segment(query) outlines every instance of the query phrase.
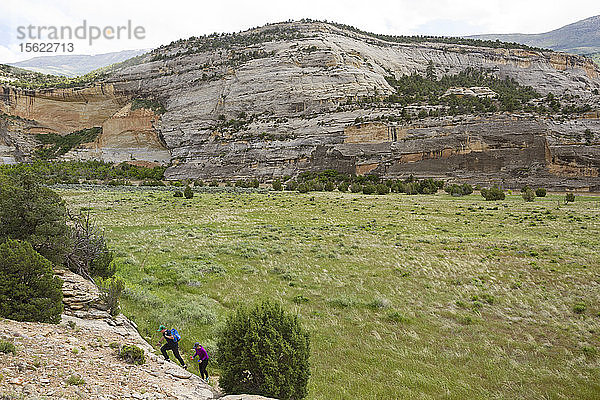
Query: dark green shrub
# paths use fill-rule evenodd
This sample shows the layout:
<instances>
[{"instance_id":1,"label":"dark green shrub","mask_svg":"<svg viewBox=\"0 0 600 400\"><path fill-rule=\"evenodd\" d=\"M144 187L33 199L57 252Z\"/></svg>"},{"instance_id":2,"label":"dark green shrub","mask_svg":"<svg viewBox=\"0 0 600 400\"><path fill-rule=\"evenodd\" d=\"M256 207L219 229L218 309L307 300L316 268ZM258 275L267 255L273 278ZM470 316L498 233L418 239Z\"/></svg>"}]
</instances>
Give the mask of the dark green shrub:
<instances>
[{"instance_id":1,"label":"dark green shrub","mask_svg":"<svg viewBox=\"0 0 600 400\"><path fill-rule=\"evenodd\" d=\"M259 188L259 183L258 179L255 178L250 181L250 187L257 188Z\"/></svg>"},{"instance_id":2,"label":"dark green shrub","mask_svg":"<svg viewBox=\"0 0 600 400\"><path fill-rule=\"evenodd\" d=\"M141 365L145 363L145 356L144 351L140 348L134 345L124 345L120 350L119 357L128 363L137 365Z\"/></svg>"},{"instance_id":3,"label":"dark green shrub","mask_svg":"<svg viewBox=\"0 0 600 400\"><path fill-rule=\"evenodd\" d=\"M527 188L522 194L523 199L528 202L532 202L534 201L536 196L534 191L530 188Z\"/></svg>"},{"instance_id":4,"label":"dark green shrub","mask_svg":"<svg viewBox=\"0 0 600 400\"><path fill-rule=\"evenodd\" d=\"M446 192L452 196L457 197L463 196L463 191L461 186L456 184L450 184L452 185L447 185L444 189Z\"/></svg>"},{"instance_id":5,"label":"dark green shrub","mask_svg":"<svg viewBox=\"0 0 600 400\"><path fill-rule=\"evenodd\" d=\"M294 191L297 189L298 185L298 184L295 180L291 180L286 183L286 190L289 191Z\"/></svg>"},{"instance_id":6,"label":"dark green shrub","mask_svg":"<svg viewBox=\"0 0 600 400\"><path fill-rule=\"evenodd\" d=\"M309 302L309 299L301 294L299 294L295 296L294 297L292 300L294 303L299 304L305 303Z\"/></svg>"},{"instance_id":7,"label":"dark green shrub","mask_svg":"<svg viewBox=\"0 0 600 400\"><path fill-rule=\"evenodd\" d=\"M574 202L575 200L575 195L572 193L567 193L565 197L565 203Z\"/></svg>"},{"instance_id":8,"label":"dark green shrub","mask_svg":"<svg viewBox=\"0 0 600 400\"><path fill-rule=\"evenodd\" d=\"M176 190L175 192L174 190L173 196L176 197L183 197L183 192L179 191L181 190Z\"/></svg>"},{"instance_id":9,"label":"dark green shrub","mask_svg":"<svg viewBox=\"0 0 600 400\"><path fill-rule=\"evenodd\" d=\"M241 393L256 394L286 400L303 399L307 393L307 385L310 373L309 362L309 335L302 327L297 317L286 313L280 305L266 300L261 304L250 309L242 307L229 317L218 341L218 362L222 369L222 373L219 383L226 393L237 394Z\"/></svg>"},{"instance_id":10,"label":"dark green shrub","mask_svg":"<svg viewBox=\"0 0 600 400\"><path fill-rule=\"evenodd\" d=\"M184 193L183 193L186 199L189 199L193 198L194 194L190 186L188 185L187 185L184 190Z\"/></svg>"},{"instance_id":11,"label":"dark green shrub","mask_svg":"<svg viewBox=\"0 0 600 400\"><path fill-rule=\"evenodd\" d=\"M369 195L377 193L376 192L376 186L372 184L367 184L363 186L363 194Z\"/></svg>"},{"instance_id":12,"label":"dark green shrub","mask_svg":"<svg viewBox=\"0 0 600 400\"><path fill-rule=\"evenodd\" d=\"M577 302L573 307L573 312L577 314L581 314L585 312L586 308L587 308L585 303L583 302Z\"/></svg>"},{"instance_id":13,"label":"dark green shrub","mask_svg":"<svg viewBox=\"0 0 600 400\"><path fill-rule=\"evenodd\" d=\"M306 193L310 191L310 188L308 184L306 183L302 183L297 186L298 193Z\"/></svg>"},{"instance_id":14,"label":"dark green shrub","mask_svg":"<svg viewBox=\"0 0 600 400\"><path fill-rule=\"evenodd\" d=\"M358 193L362 191L363 189L361 185L357 183L353 183L350 187L351 192L354 193Z\"/></svg>"},{"instance_id":15,"label":"dark green shrub","mask_svg":"<svg viewBox=\"0 0 600 400\"><path fill-rule=\"evenodd\" d=\"M275 179L272 184L272 186L273 190L277 191L281 191L283 190L283 186L280 180L279 179Z\"/></svg>"},{"instance_id":16,"label":"dark green shrub","mask_svg":"<svg viewBox=\"0 0 600 400\"><path fill-rule=\"evenodd\" d=\"M39 181L30 173L16 173L11 176L0 176L0 243L8 238L28 241L38 253L55 264L62 264L71 245L65 205L57 193L40 185Z\"/></svg>"},{"instance_id":17,"label":"dark green shrub","mask_svg":"<svg viewBox=\"0 0 600 400\"><path fill-rule=\"evenodd\" d=\"M334 190L335 188L335 186L333 182L331 181L327 181L324 186L324 190L330 192Z\"/></svg>"},{"instance_id":18,"label":"dark green shrub","mask_svg":"<svg viewBox=\"0 0 600 400\"><path fill-rule=\"evenodd\" d=\"M100 297L103 302L107 305L108 311L110 315L115 316L119 314L120 310L119 301L125 289L124 281L121 278L113 277L99 282L100 286Z\"/></svg>"},{"instance_id":19,"label":"dark green shrub","mask_svg":"<svg viewBox=\"0 0 600 400\"><path fill-rule=\"evenodd\" d=\"M493 186L493 187L489 189L483 188L480 190L481 194L485 199L487 201L499 200L503 200L505 199L505 195L503 191L499 188L497 186Z\"/></svg>"},{"instance_id":20,"label":"dark green shrub","mask_svg":"<svg viewBox=\"0 0 600 400\"><path fill-rule=\"evenodd\" d=\"M546 189L544 188L537 188L535 192L536 197L545 197L547 193Z\"/></svg>"},{"instance_id":21,"label":"dark green shrub","mask_svg":"<svg viewBox=\"0 0 600 400\"><path fill-rule=\"evenodd\" d=\"M396 183L395 188L395 192L400 193L406 193L407 188L407 184L403 182L400 181Z\"/></svg>"},{"instance_id":22,"label":"dark green shrub","mask_svg":"<svg viewBox=\"0 0 600 400\"><path fill-rule=\"evenodd\" d=\"M31 321L55 323L59 323L63 309L62 298L62 281L54 275L51 262L46 259L36 252L28 242L9 239L4 243L0 245L0 317L21 321Z\"/></svg>"},{"instance_id":23,"label":"dark green shrub","mask_svg":"<svg viewBox=\"0 0 600 400\"><path fill-rule=\"evenodd\" d=\"M315 179L308 182L307 183L312 191L323 191L324 189L324 183L320 181Z\"/></svg>"},{"instance_id":24,"label":"dark green shrub","mask_svg":"<svg viewBox=\"0 0 600 400\"><path fill-rule=\"evenodd\" d=\"M71 375L67 378L66 382L68 385L72 385L77 386L83 385L86 383L84 379L81 376L77 375Z\"/></svg>"},{"instance_id":25,"label":"dark green shrub","mask_svg":"<svg viewBox=\"0 0 600 400\"><path fill-rule=\"evenodd\" d=\"M16 355L16 349L13 343L4 340L0 340L0 353L8 354L9 353Z\"/></svg>"},{"instance_id":26,"label":"dark green shrub","mask_svg":"<svg viewBox=\"0 0 600 400\"><path fill-rule=\"evenodd\" d=\"M436 181L431 178L429 178L422 181L418 182L418 190L417 188L418 193L425 194L436 194L440 187L443 187L443 181Z\"/></svg>"},{"instance_id":27,"label":"dark green shrub","mask_svg":"<svg viewBox=\"0 0 600 400\"><path fill-rule=\"evenodd\" d=\"M390 191L390 187L385 184L377 184L376 187L377 194L382 195L388 194Z\"/></svg>"},{"instance_id":28,"label":"dark green shrub","mask_svg":"<svg viewBox=\"0 0 600 400\"><path fill-rule=\"evenodd\" d=\"M198 179L194 181L194 186L197 187L203 187L204 185L204 181L202 179Z\"/></svg>"},{"instance_id":29,"label":"dark green shrub","mask_svg":"<svg viewBox=\"0 0 600 400\"><path fill-rule=\"evenodd\" d=\"M141 186L157 186L155 187L162 186L166 186L165 183L159 180L155 179L150 179L148 180L144 180L141 184Z\"/></svg>"},{"instance_id":30,"label":"dark green shrub","mask_svg":"<svg viewBox=\"0 0 600 400\"><path fill-rule=\"evenodd\" d=\"M219 186L219 182L216 180L211 180L210 184L208 185L211 187L217 187Z\"/></svg>"},{"instance_id":31,"label":"dark green shrub","mask_svg":"<svg viewBox=\"0 0 600 400\"><path fill-rule=\"evenodd\" d=\"M468 195L473 193L473 189L471 185L465 183L465 184L461 185L455 184L447 185L443 188L447 193L453 196L458 197Z\"/></svg>"},{"instance_id":32,"label":"dark green shrub","mask_svg":"<svg viewBox=\"0 0 600 400\"><path fill-rule=\"evenodd\" d=\"M415 195L419 193L420 187L419 183L417 182L409 182L404 185L404 193L408 194L409 195Z\"/></svg>"},{"instance_id":33,"label":"dark green shrub","mask_svg":"<svg viewBox=\"0 0 600 400\"><path fill-rule=\"evenodd\" d=\"M348 191L349 187L349 183L345 181L343 181L337 187L340 192L344 192Z\"/></svg>"}]
</instances>

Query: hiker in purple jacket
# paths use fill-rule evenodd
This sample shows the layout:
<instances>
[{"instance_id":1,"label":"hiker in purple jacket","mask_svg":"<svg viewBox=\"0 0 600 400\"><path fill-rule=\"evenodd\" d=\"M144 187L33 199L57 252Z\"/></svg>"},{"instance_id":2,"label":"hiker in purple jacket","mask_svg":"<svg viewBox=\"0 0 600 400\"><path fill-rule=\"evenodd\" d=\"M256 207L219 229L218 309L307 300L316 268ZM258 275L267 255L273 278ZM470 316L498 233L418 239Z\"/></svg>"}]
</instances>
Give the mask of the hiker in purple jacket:
<instances>
[{"instance_id":1,"label":"hiker in purple jacket","mask_svg":"<svg viewBox=\"0 0 600 400\"><path fill-rule=\"evenodd\" d=\"M197 341L194 345L195 354L189 358L193 360L198 355L198 362L199 370L201 374L201 378L206 380L208 382L209 375L206 370L209 358L207 352L200 344Z\"/></svg>"}]
</instances>

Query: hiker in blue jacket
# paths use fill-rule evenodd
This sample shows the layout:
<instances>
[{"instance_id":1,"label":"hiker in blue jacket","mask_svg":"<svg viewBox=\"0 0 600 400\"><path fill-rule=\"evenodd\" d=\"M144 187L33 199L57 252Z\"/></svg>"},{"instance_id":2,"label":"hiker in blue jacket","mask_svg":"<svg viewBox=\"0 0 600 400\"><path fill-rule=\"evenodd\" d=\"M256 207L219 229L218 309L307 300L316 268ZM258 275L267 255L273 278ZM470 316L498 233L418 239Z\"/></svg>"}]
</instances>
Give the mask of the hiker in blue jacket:
<instances>
[{"instance_id":1,"label":"hiker in blue jacket","mask_svg":"<svg viewBox=\"0 0 600 400\"><path fill-rule=\"evenodd\" d=\"M160 345L163 339L167 341L160 349L166 361L169 361L169 357L166 351L171 349L176 359L179 361L183 368L187 368L187 366L183 360L179 353L178 346L178 342L180 338L176 330L168 330L166 326L160 325L156 332L162 332L162 336L158 344Z\"/></svg>"}]
</instances>

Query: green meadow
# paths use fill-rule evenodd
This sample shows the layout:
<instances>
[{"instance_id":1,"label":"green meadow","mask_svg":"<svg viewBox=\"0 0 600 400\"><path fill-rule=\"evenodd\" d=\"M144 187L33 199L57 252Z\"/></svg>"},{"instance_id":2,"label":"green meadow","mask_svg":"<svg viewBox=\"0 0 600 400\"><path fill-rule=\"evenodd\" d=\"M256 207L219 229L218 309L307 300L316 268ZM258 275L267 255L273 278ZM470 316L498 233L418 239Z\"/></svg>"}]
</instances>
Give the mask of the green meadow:
<instances>
[{"instance_id":1,"label":"green meadow","mask_svg":"<svg viewBox=\"0 0 600 400\"><path fill-rule=\"evenodd\" d=\"M575 203L564 204L564 196L552 195L527 203L518 195L509 195L505 201L486 202L479 194L458 198L443 194L410 196L401 194L374 196L333 192L300 194L284 192L198 193L190 200L175 198L167 191L90 190L73 188L59 191L70 209L89 211L103 228L117 256L117 274L126 281L126 293L122 303L123 313L136 322L142 334L155 345L159 337L154 330L161 322L179 329L185 350L198 340L215 356L216 336L227 315L240 304L251 304L265 298L279 300L289 312L297 313L311 335L311 374L308 399L600 399L600 197L577 196ZM211 364L208 372L218 376L218 366Z\"/></svg>"}]
</instances>

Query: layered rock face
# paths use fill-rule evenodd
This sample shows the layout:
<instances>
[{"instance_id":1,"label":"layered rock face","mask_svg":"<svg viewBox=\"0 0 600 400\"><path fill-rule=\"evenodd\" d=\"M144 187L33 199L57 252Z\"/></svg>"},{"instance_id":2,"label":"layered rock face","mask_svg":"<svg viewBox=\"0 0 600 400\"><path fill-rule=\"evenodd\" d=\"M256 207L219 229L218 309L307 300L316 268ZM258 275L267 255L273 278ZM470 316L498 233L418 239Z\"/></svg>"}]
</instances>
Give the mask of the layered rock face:
<instances>
[{"instance_id":1,"label":"layered rock face","mask_svg":"<svg viewBox=\"0 0 600 400\"><path fill-rule=\"evenodd\" d=\"M242 33L229 43L219 38L179 41L150 53L140 64L115 70L102 84L115 105L101 124L111 132L94 145L67 155L72 158L96 157L113 161L136 158L172 163L166 174L170 178L269 178L328 168L355 173L376 172L390 177L407 175L444 176L466 179L496 178L510 185L541 178L550 186L574 185L583 189L597 186L598 116L562 121L523 115L486 115L455 118L427 118L416 123L397 124L381 123L359 124L356 119L400 114L392 105L361 103L363 99L381 99L395 92L384 77L424 72L431 62L437 76L456 74L468 68L482 69L502 78L509 77L524 85L530 85L541 94L566 95L597 108L600 102L600 70L587 58L559 53L435 43L392 43L324 23L293 22L272 25ZM135 97L154 99L163 104L167 111L154 121L150 130L145 122L129 129L122 115L126 100ZM562 140L583 133L588 128L591 132L591 140ZM10 110L27 118L23 105L13 106ZM133 151L111 151L112 143L121 143L123 149L140 149Z\"/></svg>"}]
</instances>

